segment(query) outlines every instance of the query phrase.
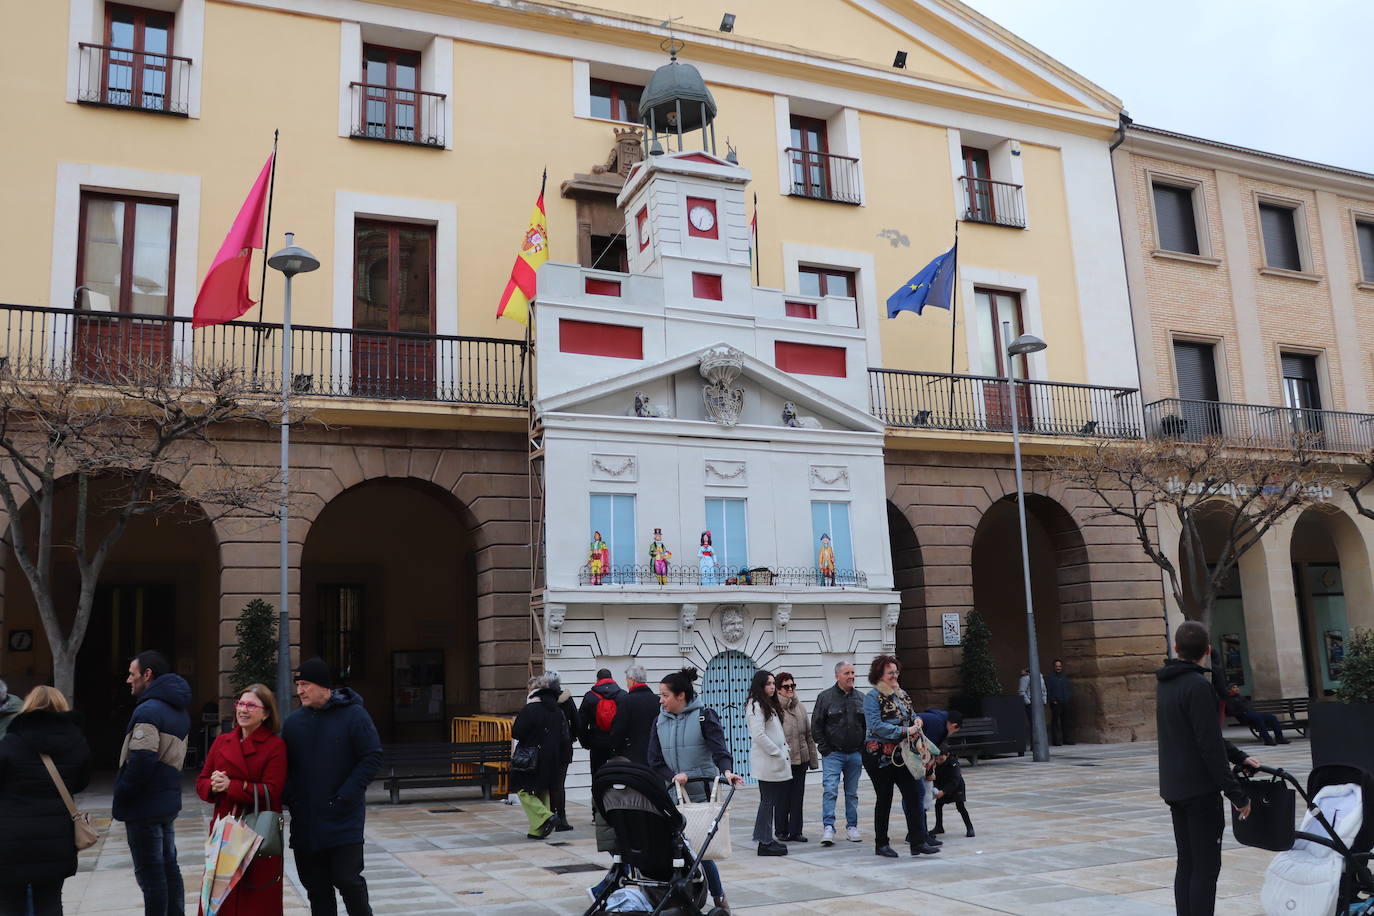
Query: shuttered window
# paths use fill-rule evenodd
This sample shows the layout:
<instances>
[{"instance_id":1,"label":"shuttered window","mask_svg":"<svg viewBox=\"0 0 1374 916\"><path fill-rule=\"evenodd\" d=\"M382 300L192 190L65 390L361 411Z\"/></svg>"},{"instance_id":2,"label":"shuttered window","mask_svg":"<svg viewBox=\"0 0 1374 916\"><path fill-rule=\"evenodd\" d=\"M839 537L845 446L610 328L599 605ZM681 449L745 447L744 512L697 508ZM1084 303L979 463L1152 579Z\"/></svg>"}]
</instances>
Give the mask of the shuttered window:
<instances>
[{"instance_id":1,"label":"shuttered window","mask_svg":"<svg viewBox=\"0 0 1374 916\"><path fill-rule=\"evenodd\" d=\"M1360 257L1362 278L1365 282L1374 282L1374 222L1356 222L1358 248Z\"/></svg>"},{"instance_id":2,"label":"shuttered window","mask_svg":"<svg viewBox=\"0 0 1374 916\"><path fill-rule=\"evenodd\" d=\"M1303 268L1296 224L1296 209L1276 204L1261 203L1258 208L1264 245L1265 261L1268 267L1299 271Z\"/></svg>"},{"instance_id":3,"label":"shuttered window","mask_svg":"<svg viewBox=\"0 0 1374 916\"><path fill-rule=\"evenodd\" d=\"M1216 401L1220 397L1216 375L1214 347L1210 344L1176 341L1174 345L1175 365L1180 398L1191 400Z\"/></svg>"},{"instance_id":4,"label":"shuttered window","mask_svg":"<svg viewBox=\"0 0 1374 916\"><path fill-rule=\"evenodd\" d=\"M1284 381L1285 406L1293 408L1320 409L1321 404L1316 355L1281 353L1281 365Z\"/></svg>"},{"instance_id":5,"label":"shuttered window","mask_svg":"<svg viewBox=\"0 0 1374 916\"><path fill-rule=\"evenodd\" d=\"M1201 254L1193 203L1193 191L1189 188L1157 183L1153 185L1153 191L1159 247L1164 250L1197 255Z\"/></svg>"}]
</instances>

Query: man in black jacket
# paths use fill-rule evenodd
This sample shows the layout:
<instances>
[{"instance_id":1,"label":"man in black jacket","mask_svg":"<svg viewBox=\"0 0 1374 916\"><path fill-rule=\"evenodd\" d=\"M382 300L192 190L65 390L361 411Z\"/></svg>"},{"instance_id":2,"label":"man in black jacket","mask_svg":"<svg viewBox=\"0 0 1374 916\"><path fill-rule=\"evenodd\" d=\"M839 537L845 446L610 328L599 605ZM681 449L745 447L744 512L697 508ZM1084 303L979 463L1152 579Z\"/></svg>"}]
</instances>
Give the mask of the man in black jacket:
<instances>
[{"instance_id":1,"label":"man in black jacket","mask_svg":"<svg viewBox=\"0 0 1374 916\"><path fill-rule=\"evenodd\" d=\"M650 735L660 711L659 696L647 683L647 672L642 665L632 665L625 670L629 691L617 699L617 714L614 722L611 742L614 753L647 766Z\"/></svg>"},{"instance_id":2,"label":"man in black jacket","mask_svg":"<svg viewBox=\"0 0 1374 916\"><path fill-rule=\"evenodd\" d=\"M1218 792L1224 793L1244 819L1249 813L1249 802L1228 766L1235 763L1254 770L1259 764L1222 738L1214 694L1201 663L1210 650L1208 631L1198 622L1186 621L1175 631L1175 649L1179 658L1170 658L1157 673L1157 715L1160 794L1170 808L1177 849L1177 862L1174 887L1176 911L1179 916L1213 916L1225 818Z\"/></svg>"},{"instance_id":3,"label":"man in black jacket","mask_svg":"<svg viewBox=\"0 0 1374 916\"><path fill-rule=\"evenodd\" d=\"M613 754L612 738L618 701L626 695L626 691L619 686L613 678L609 669L603 668L597 672L597 681L584 697L579 710L580 733L578 737L583 747L589 751L591 774L595 774ZM612 723L609 729L605 727L607 722ZM608 705L604 708L600 705L604 702Z\"/></svg>"},{"instance_id":4,"label":"man in black jacket","mask_svg":"<svg viewBox=\"0 0 1374 916\"><path fill-rule=\"evenodd\" d=\"M865 694L855 688L855 670L852 664L842 661L835 665L835 685L818 694L812 713L812 733L822 759L823 779L823 830L821 842L823 846L832 846L835 836L835 810L841 777L844 781L847 838L855 843L861 839L857 824L858 808L858 784L862 769L862 751L866 734L863 706Z\"/></svg>"}]
</instances>

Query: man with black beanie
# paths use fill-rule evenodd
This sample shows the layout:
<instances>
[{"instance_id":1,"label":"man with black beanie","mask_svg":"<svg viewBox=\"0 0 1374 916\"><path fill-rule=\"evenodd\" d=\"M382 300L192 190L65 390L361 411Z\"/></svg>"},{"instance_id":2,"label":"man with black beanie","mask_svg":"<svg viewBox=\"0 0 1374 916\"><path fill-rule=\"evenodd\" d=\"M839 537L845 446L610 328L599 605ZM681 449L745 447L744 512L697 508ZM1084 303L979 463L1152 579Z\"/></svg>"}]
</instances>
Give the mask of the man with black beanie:
<instances>
[{"instance_id":1,"label":"man with black beanie","mask_svg":"<svg viewBox=\"0 0 1374 916\"><path fill-rule=\"evenodd\" d=\"M291 812L290 842L301 881L307 890L312 916L336 915L335 888L339 891L349 916L372 916L366 883L362 875L366 788L381 767L382 751L377 731L358 694L349 688L333 688L334 679L327 663L318 657L304 660L294 674L296 691L302 705L288 716L281 732L288 751L288 774L284 799Z\"/></svg>"},{"instance_id":2,"label":"man with black beanie","mask_svg":"<svg viewBox=\"0 0 1374 916\"><path fill-rule=\"evenodd\" d=\"M1175 632L1176 658L1169 658L1157 673L1157 717L1160 794L1170 808L1177 849L1177 861L1174 888L1176 912L1180 916L1213 916L1217 881L1221 865L1221 844L1226 821L1219 793L1224 793L1243 818L1249 816L1249 801L1229 768L1232 763L1254 771L1260 764L1222 738L1213 689L1206 676L1207 670L1200 664L1210 651L1209 633L1201 623L1186 620Z\"/></svg>"}]
</instances>

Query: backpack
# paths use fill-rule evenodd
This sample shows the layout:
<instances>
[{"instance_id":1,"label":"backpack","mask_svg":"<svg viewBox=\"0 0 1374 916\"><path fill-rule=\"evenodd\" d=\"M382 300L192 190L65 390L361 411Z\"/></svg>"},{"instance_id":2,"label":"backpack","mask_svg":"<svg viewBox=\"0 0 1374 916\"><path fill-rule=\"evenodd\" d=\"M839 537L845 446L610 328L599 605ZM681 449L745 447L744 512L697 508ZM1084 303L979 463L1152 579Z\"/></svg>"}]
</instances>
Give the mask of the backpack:
<instances>
[{"instance_id":1,"label":"backpack","mask_svg":"<svg viewBox=\"0 0 1374 916\"><path fill-rule=\"evenodd\" d=\"M614 719L617 711L617 701L613 698L601 696L598 701L595 710L594 723L597 730L607 734L611 733Z\"/></svg>"}]
</instances>

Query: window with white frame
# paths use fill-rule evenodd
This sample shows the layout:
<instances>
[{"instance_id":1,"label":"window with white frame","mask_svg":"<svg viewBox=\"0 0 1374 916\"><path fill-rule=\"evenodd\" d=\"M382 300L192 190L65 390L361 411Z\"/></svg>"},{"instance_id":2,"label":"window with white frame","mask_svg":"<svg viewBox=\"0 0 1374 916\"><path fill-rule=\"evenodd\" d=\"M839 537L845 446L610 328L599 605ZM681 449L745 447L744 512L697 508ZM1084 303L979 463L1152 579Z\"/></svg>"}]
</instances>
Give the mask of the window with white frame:
<instances>
[{"instance_id":1,"label":"window with white frame","mask_svg":"<svg viewBox=\"0 0 1374 916\"><path fill-rule=\"evenodd\" d=\"M439 149L453 149L453 39L424 32L366 23L340 22L340 77L339 136L424 146Z\"/></svg>"},{"instance_id":2,"label":"window with white frame","mask_svg":"<svg viewBox=\"0 0 1374 916\"><path fill-rule=\"evenodd\" d=\"M573 113L575 117L598 119L639 125L639 100L651 74L647 71L601 62L573 60Z\"/></svg>"},{"instance_id":3,"label":"window with white frame","mask_svg":"<svg viewBox=\"0 0 1374 916\"><path fill-rule=\"evenodd\" d=\"M602 561L607 568L602 569L605 583L633 583L635 579L632 571L637 555L635 551L635 494L590 494L591 547L589 554L597 549L597 534L605 547L606 554Z\"/></svg>"},{"instance_id":4,"label":"window with white frame","mask_svg":"<svg viewBox=\"0 0 1374 916\"><path fill-rule=\"evenodd\" d=\"M734 498L707 498L705 502L707 528L711 534L713 549L718 571L727 575L733 575L748 567L747 499Z\"/></svg>"},{"instance_id":5,"label":"window with white frame","mask_svg":"<svg viewBox=\"0 0 1374 916\"><path fill-rule=\"evenodd\" d=\"M862 204L864 199L859 124L857 110L831 104L775 95L775 114L781 173L781 191L784 195L851 204Z\"/></svg>"},{"instance_id":6,"label":"window with white frame","mask_svg":"<svg viewBox=\"0 0 1374 916\"><path fill-rule=\"evenodd\" d=\"M201 60L203 53L205 0L136 0L130 4L103 0L68 0L69 50L66 99L70 102L196 118L200 116Z\"/></svg>"},{"instance_id":7,"label":"window with white frame","mask_svg":"<svg viewBox=\"0 0 1374 916\"><path fill-rule=\"evenodd\" d=\"M849 502L813 500L811 506L813 537L817 552L816 568L823 584L844 584L841 580L847 576L851 578L854 567L854 556L850 520L850 506ZM827 572L823 551L827 546L831 552L829 556L831 571Z\"/></svg>"},{"instance_id":8,"label":"window with white frame","mask_svg":"<svg viewBox=\"0 0 1374 916\"><path fill-rule=\"evenodd\" d=\"M1028 223L1024 194L1020 143L1013 139L971 131L950 128L947 132L955 190L956 216L959 220L1026 229Z\"/></svg>"}]
</instances>

